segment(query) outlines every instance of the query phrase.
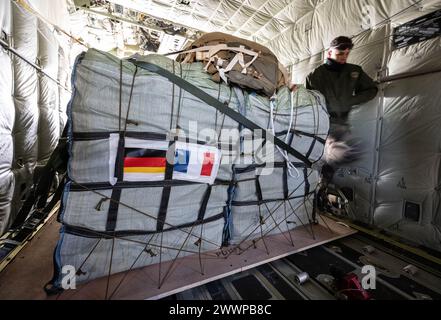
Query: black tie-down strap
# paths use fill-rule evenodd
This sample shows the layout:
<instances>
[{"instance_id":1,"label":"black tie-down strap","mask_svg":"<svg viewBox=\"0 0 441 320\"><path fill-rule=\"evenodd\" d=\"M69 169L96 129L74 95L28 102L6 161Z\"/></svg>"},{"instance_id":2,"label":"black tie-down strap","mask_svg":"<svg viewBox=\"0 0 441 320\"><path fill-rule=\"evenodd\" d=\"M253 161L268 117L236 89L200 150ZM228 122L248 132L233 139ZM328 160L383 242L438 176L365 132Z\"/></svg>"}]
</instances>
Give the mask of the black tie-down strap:
<instances>
[{"instance_id":1,"label":"black tie-down strap","mask_svg":"<svg viewBox=\"0 0 441 320\"><path fill-rule=\"evenodd\" d=\"M38 177L37 181L33 186L28 195L25 201L21 207L11 227L14 229L21 227L29 217L32 209L34 209L42 214L41 219L43 220L55 206L61 198L63 187L64 189L64 175L67 169L68 153L68 147L66 138L67 134L67 126L66 126L57 146L53 152L48 162L38 174L34 171L34 180ZM57 190L49 203L47 203L57 172L61 178Z\"/></svg>"},{"instance_id":2,"label":"black tie-down strap","mask_svg":"<svg viewBox=\"0 0 441 320\"><path fill-rule=\"evenodd\" d=\"M288 200L289 196L288 179L288 165L285 161L285 163L283 167L283 189L284 199L287 200Z\"/></svg>"},{"instance_id":3,"label":"black tie-down strap","mask_svg":"<svg viewBox=\"0 0 441 320\"><path fill-rule=\"evenodd\" d=\"M109 206L107 219L106 226L106 231L115 231L116 227L119 205L121 196L121 192L122 192L121 188L112 188L111 200ZM115 172L114 177L118 178L118 182L121 182L123 180L124 172L123 174L124 166L124 160L125 138L121 132L119 140L116 160L115 165Z\"/></svg>"},{"instance_id":4,"label":"black tie-down strap","mask_svg":"<svg viewBox=\"0 0 441 320\"><path fill-rule=\"evenodd\" d=\"M262 132L262 138L267 140L271 138L275 145L286 151L293 156L305 163L306 166L310 168L312 164L310 160L292 147L270 133L266 130L226 105L197 87L178 76L161 67L151 63L142 61L138 61L132 58L128 60L134 64L134 65L147 71L155 73L164 77L186 91L219 111L245 127L253 131L258 130Z\"/></svg>"},{"instance_id":5,"label":"black tie-down strap","mask_svg":"<svg viewBox=\"0 0 441 320\"><path fill-rule=\"evenodd\" d=\"M204 221L207 207L211 194L212 190L212 186L210 185L208 185L201 202L200 210L199 211L197 221Z\"/></svg>"},{"instance_id":6,"label":"black tie-down strap","mask_svg":"<svg viewBox=\"0 0 441 320\"><path fill-rule=\"evenodd\" d=\"M160 206L158 214L157 223L157 232L162 232L164 228L166 218L170 199L171 189L172 189L171 185L168 185L163 188L162 193ZM174 164L167 160L164 178L165 181L171 181L173 178L173 174ZM175 141L170 141L169 144L168 153L175 154Z\"/></svg>"}]
</instances>

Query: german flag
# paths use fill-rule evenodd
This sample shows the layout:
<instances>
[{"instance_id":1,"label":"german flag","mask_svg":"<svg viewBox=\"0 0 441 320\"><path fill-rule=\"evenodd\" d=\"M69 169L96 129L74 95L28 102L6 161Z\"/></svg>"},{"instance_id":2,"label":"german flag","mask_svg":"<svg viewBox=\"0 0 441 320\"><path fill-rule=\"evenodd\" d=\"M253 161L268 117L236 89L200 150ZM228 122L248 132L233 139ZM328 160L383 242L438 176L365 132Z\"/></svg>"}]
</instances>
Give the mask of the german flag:
<instances>
[{"instance_id":1,"label":"german flag","mask_svg":"<svg viewBox=\"0 0 441 320\"><path fill-rule=\"evenodd\" d=\"M124 165L124 174L158 174L165 173L166 163L166 155L167 151L163 150L146 149L136 148L125 148Z\"/></svg>"}]
</instances>

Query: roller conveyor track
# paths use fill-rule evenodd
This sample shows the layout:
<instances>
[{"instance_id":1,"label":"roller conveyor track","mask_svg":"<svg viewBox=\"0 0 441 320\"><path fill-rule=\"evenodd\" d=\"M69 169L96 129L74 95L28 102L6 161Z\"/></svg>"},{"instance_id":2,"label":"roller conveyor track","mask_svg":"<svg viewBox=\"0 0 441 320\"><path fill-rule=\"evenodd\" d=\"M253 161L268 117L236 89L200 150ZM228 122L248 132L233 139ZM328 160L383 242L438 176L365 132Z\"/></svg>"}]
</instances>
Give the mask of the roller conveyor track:
<instances>
[{"instance_id":1,"label":"roller conveyor track","mask_svg":"<svg viewBox=\"0 0 441 320\"><path fill-rule=\"evenodd\" d=\"M412 254L386 244L372 237L360 233L355 235L329 243L241 273L189 290L171 296L165 299L182 300L334 300L341 298L324 284L322 279L330 273L329 268L332 264L347 273L351 272L356 274L360 280L364 276L361 272L363 266L368 264L374 266L377 273L376 290L368 290L374 300L441 300L441 275L440 268L431 262ZM308 272L309 280L300 285L295 280L295 276L302 272ZM405 272L407 266L414 272Z\"/></svg>"}]
</instances>

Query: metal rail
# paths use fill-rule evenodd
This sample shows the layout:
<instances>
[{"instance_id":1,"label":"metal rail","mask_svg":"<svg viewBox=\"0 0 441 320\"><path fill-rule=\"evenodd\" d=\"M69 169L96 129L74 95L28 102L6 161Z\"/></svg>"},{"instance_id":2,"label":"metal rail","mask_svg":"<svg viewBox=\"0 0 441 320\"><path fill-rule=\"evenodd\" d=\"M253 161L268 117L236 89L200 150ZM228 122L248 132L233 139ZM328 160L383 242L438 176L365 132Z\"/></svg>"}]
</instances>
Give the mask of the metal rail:
<instances>
[{"instance_id":1,"label":"metal rail","mask_svg":"<svg viewBox=\"0 0 441 320\"><path fill-rule=\"evenodd\" d=\"M35 69L40 73L42 74L54 82L60 87L66 90L67 92L72 93L71 90L61 84L58 80L54 78L43 70L41 67L34 63L30 61L22 55L14 48L11 47L8 43L1 39L0 40L0 45L6 50L10 52L24 61Z\"/></svg>"}]
</instances>

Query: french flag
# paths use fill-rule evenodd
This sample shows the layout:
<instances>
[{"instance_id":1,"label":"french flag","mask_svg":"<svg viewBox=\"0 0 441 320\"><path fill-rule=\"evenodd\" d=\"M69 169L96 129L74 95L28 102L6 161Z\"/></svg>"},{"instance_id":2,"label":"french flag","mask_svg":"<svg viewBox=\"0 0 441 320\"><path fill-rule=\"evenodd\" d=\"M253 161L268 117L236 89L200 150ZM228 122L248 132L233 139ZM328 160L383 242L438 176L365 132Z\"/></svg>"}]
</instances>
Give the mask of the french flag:
<instances>
[{"instance_id":1,"label":"french flag","mask_svg":"<svg viewBox=\"0 0 441 320\"><path fill-rule=\"evenodd\" d=\"M174 179L192 181L212 184L216 178L219 166L221 155L220 150L215 147L179 142L179 140L176 145L174 168L174 173L173 175Z\"/></svg>"}]
</instances>

